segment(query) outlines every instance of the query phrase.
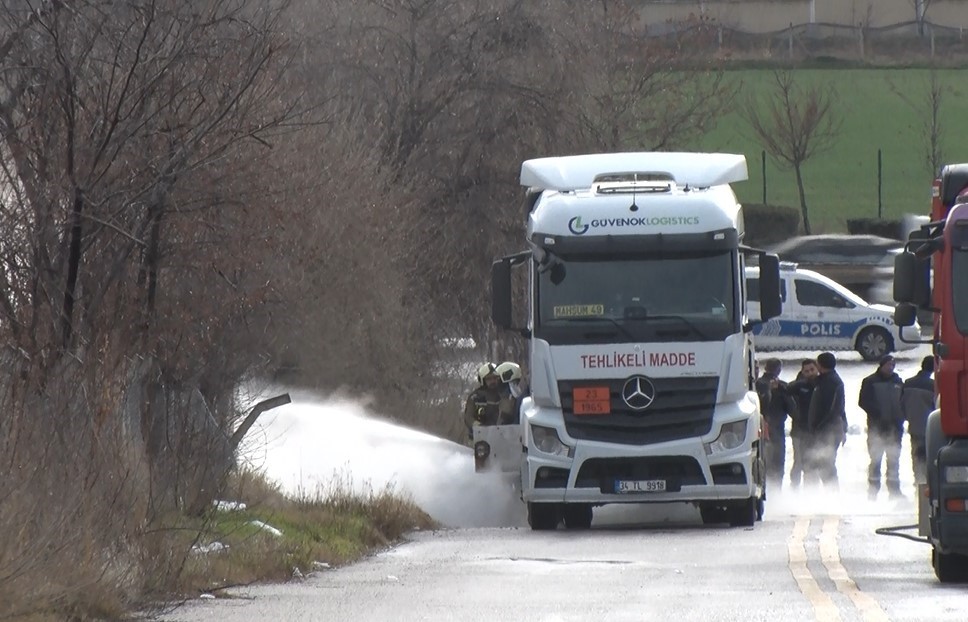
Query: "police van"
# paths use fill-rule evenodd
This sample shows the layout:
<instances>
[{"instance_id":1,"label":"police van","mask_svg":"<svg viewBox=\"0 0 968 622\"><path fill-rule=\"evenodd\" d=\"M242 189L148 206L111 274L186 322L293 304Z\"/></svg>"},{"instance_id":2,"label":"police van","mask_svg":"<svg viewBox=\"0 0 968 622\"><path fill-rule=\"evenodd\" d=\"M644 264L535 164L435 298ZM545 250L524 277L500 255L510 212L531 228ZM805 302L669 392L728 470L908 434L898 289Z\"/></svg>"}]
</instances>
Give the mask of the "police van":
<instances>
[{"instance_id":1,"label":"police van","mask_svg":"<svg viewBox=\"0 0 968 622\"><path fill-rule=\"evenodd\" d=\"M870 304L840 284L816 272L799 268L793 263L781 262L780 283L782 306L781 315L756 326L752 330L757 351L784 350L856 350L865 360L873 361L890 352L915 348L918 344L901 341L900 330L904 330L904 337L910 342L920 337L920 326L900 328L893 322L893 308L884 305ZM759 273L757 267L746 267L746 280L751 317L757 317L759 296Z\"/></svg>"}]
</instances>

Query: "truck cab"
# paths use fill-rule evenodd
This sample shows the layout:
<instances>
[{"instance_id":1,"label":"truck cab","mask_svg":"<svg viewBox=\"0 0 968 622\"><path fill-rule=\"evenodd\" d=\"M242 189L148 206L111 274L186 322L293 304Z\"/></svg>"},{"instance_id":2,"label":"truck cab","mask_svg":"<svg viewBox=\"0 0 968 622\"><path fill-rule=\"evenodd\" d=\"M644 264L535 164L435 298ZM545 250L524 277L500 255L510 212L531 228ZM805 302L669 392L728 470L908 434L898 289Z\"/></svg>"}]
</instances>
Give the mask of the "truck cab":
<instances>
[{"instance_id":1,"label":"truck cab","mask_svg":"<svg viewBox=\"0 0 968 622\"><path fill-rule=\"evenodd\" d=\"M968 164L946 165L933 186L932 221L913 234L902 253L896 258L894 283L895 319L899 325L911 325L919 308L935 312L932 343L934 347L936 402L938 408L929 415L925 439L927 481L920 483L922 503L919 508L921 533L932 543L932 564L940 582L968 582L968 192Z\"/></svg>"},{"instance_id":2,"label":"truck cab","mask_svg":"<svg viewBox=\"0 0 968 622\"><path fill-rule=\"evenodd\" d=\"M625 153L535 159L522 163L521 182L528 189L530 209L526 231L527 251L496 261L492 269L493 315L497 325L529 336L530 395L521 403L521 488L532 528L588 527L593 507L610 503L688 502L698 506L704 521L749 525L762 516L766 494L760 449L760 411L753 385L753 327L779 312L779 273L777 257L744 246L742 210L729 184L747 179L746 162L741 154ZM744 268L749 255L755 255L761 267L761 317L749 316ZM528 271L526 326L514 326L511 271L515 265Z\"/></svg>"}]
</instances>

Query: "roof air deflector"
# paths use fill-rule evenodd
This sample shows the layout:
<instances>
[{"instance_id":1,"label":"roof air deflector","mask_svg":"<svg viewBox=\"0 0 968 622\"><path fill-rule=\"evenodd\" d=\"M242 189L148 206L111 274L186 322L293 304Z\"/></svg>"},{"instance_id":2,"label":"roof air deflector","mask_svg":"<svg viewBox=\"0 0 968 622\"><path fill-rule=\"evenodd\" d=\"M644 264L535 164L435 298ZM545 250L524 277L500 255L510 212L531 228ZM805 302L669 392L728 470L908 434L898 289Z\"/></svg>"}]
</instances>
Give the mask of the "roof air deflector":
<instances>
[{"instance_id":1,"label":"roof air deflector","mask_svg":"<svg viewBox=\"0 0 968 622\"><path fill-rule=\"evenodd\" d=\"M748 178L745 155L717 153L658 152L596 154L530 159L522 164L520 182L523 186L544 190L569 191L590 188L597 181L629 181L621 178L630 174L647 175L659 180L663 179L672 180L678 185L702 188L738 182Z\"/></svg>"}]
</instances>

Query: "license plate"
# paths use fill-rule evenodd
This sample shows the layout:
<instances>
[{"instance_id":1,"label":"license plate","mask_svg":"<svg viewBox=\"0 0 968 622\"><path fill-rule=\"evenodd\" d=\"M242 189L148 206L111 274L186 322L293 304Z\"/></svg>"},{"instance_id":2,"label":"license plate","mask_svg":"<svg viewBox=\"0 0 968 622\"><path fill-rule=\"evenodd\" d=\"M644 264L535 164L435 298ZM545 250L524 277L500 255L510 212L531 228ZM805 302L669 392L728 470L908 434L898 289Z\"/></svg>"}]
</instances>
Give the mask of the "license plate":
<instances>
[{"instance_id":1,"label":"license plate","mask_svg":"<svg viewBox=\"0 0 968 622\"><path fill-rule=\"evenodd\" d=\"M573 391L573 413L576 415L603 415L610 414L610 394L608 386L594 386L592 387L576 387Z\"/></svg>"},{"instance_id":2,"label":"license plate","mask_svg":"<svg viewBox=\"0 0 968 622\"><path fill-rule=\"evenodd\" d=\"M666 480L617 480L615 483L615 492L620 494L629 493L641 493L666 492Z\"/></svg>"}]
</instances>

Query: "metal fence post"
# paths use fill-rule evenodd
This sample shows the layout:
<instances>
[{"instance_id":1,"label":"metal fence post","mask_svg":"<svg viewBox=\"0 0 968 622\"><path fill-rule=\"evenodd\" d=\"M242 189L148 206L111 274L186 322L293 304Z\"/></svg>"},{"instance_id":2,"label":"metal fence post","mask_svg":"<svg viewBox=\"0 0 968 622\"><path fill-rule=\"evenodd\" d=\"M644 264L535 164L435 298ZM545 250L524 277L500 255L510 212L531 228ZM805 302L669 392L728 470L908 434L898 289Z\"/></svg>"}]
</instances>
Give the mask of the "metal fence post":
<instances>
[{"instance_id":1,"label":"metal fence post","mask_svg":"<svg viewBox=\"0 0 968 622\"><path fill-rule=\"evenodd\" d=\"M766 167L766 155L765 150L761 150L761 155L762 184L762 202L765 206L767 203L767 190Z\"/></svg>"},{"instance_id":2,"label":"metal fence post","mask_svg":"<svg viewBox=\"0 0 968 622\"><path fill-rule=\"evenodd\" d=\"M879 148L877 152L877 186L878 208L878 219L882 219L882 149Z\"/></svg>"}]
</instances>

